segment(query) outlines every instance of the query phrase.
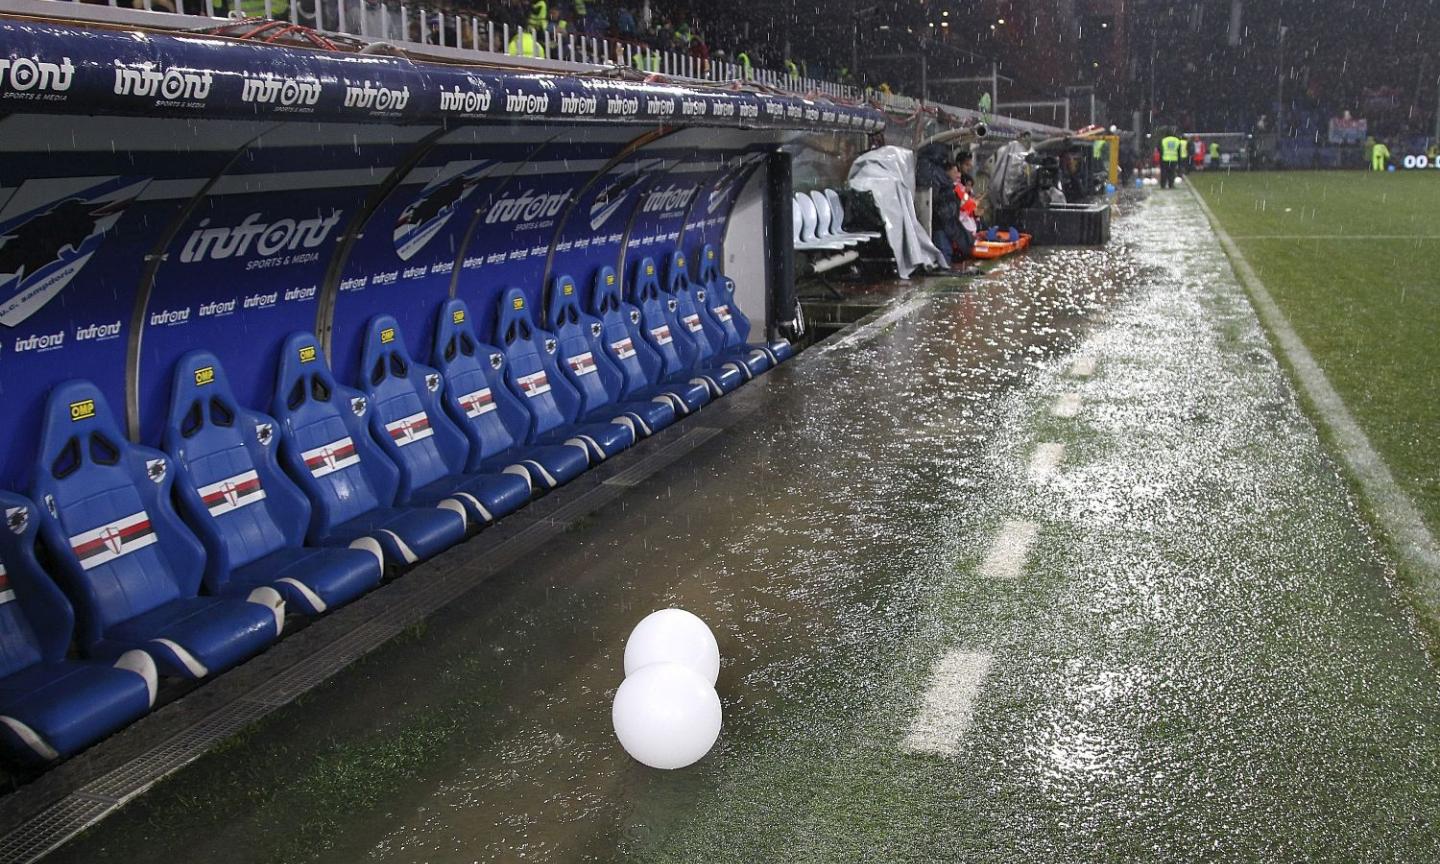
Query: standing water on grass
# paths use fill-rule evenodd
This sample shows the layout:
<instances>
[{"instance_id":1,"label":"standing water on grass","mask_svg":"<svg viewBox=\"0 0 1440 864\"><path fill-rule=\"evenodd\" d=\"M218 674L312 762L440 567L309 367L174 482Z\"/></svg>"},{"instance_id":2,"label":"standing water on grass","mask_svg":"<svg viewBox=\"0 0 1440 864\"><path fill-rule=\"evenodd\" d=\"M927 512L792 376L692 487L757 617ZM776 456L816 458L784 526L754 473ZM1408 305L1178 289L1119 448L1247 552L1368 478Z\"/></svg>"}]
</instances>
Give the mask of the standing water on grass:
<instances>
[{"instance_id":1,"label":"standing water on grass","mask_svg":"<svg viewBox=\"0 0 1440 864\"><path fill-rule=\"evenodd\" d=\"M56 856L60 861L352 862L593 861L1429 861L1440 857L1440 689L1378 549L1294 397L1203 218L1187 193L1153 201L1121 220L1108 250L1043 250L984 280L943 283L908 315L832 351L810 351L729 397L754 400L754 413L429 620L129 806ZM610 700L623 675L624 637L645 614L673 605L700 615L719 637L724 724L717 747L694 767L670 773L647 769L624 755L610 728ZM1011 571L988 569L993 547L1012 523L1034 526ZM967 688L944 687L941 658L983 658ZM937 712L943 747L907 747L921 712Z\"/></svg>"}]
</instances>

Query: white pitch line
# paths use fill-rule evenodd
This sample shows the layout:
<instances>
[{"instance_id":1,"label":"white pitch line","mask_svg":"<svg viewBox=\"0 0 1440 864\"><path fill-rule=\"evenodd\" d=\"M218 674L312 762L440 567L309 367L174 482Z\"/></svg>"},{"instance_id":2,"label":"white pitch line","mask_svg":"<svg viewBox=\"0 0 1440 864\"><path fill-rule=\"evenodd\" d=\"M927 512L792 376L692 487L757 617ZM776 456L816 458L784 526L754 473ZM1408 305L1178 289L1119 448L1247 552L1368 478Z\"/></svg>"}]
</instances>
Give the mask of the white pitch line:
<instances>
[{"instance_id":1,"label":"white pitch line","mask_svg":"<svg viewBox=\"0 0 1440 864\"><path fill-rule=\"evenodd\" d=\"M1077 417L1081 407L1081 400L1078 393L1062 393L1051 406L1051 414L1056 417L1067 419Z\"/></svg>"},{"instance_id":2,"label":"white pitch line","mask_svg":"<svg viewBox=\"0 0 1440 864\"><path fill-rule=\"evenodd\" d=\"M1041 480L1049 478L1055 475L1065 453L1065 444L1056 442L1045 442L1038 445L1032 455L1028 468L1029 477L1033 480Z\"/></svg>"},{"instance_id":3,"label":"white pitch line","mask_svg":"<svg viewBox=\"0 0 1440 864\"><path fill-rule=\"evenodd\" d=\"M1274 234L1272 235L1232 235L1231 240L1304 240L1337 241L1362 240L1370 241L1385 240L1404 240L1408 241L1423 240L1440 240L1440 235L1361 235L1357 234L1345 235L1287 234Z\"/></svg>"},{"instance_id":4,"label":"white pitch line","mask_svg":"<svg viewBox=\"0 0 1440 864\"><path fill-rule=\"evenodd\" d=\"M1412 500L1397 484L1393 475L1250 264L1198 192L1191 189L1241 282L1248 290L1255 309L1285 355L1299 383L1334 436L1344 462L1356 478L1386 533L1391 537L1401 558L1416 568L1418 600L1431 615L1440 615L1440 549Z\"/></svg>"},{"instance_id":5,"label":"white pitch line","mask_svg":"<svg viewBox=\"0 0 1440 864\"><path fill-rule=\"evenodd\" d=\"M975 700L992 664L993 654L954 649L942 656L933 667L929 686L924 696L924 702L901 746L907 751L945 756L957 754L972 720Z\"/></svg>"},{"instance_id":6,"label":"white pitch line","mask_svg":"<svg viewBox=\"0 0 1440 864\"><path fill-rule=\"evenodd\" d=\"M1096 357L1087 355L1076 358L1069 369L1068 373L1071 377L1082 378L1088 378L1094 374L1096 367Z\"/></svg>"},{"instance_id":7,"label":"white pitch line","mask_svg":"<svg viewBox=\"0 0 1440 864\"><path fill-rule=\"evenodd\" d=\"M1022 520L1012 520L1004 523L979 567L978 573L983 577L997 579L1016 579L1021 575L1028 560L1030 550L1038 534L1038 524Z\"/></svg>"}]
</instances>

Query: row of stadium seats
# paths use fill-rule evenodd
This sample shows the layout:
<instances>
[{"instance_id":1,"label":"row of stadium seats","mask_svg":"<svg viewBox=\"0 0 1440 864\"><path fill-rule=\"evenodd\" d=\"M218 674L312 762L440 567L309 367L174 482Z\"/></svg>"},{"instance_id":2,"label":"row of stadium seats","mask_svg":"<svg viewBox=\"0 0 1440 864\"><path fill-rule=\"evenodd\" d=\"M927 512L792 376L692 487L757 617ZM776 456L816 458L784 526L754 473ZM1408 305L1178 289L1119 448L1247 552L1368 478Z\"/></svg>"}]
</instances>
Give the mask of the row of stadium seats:
<instances>
[{"instance_id":1,"label":"row of stadium seats","mask_svg":"<svg viewBox=\"0 0 1440 864\"><path fill-rule=\"evenodd\" d=\"M684 254L672 253L663 289L652 258L638 262L627 303L612 267L598 271L590 311L582 310L574 281L562 275L550 287L547 331L536 322L522 290L504 293L492 345L479 340L464 302L450 299L440 310L430 366L411 358L394 317L381 314L367 324L358 390L335 381L314 334L294 333L283 344L270 416L238 404L218 358L202 349L177 362L162 452L128 442L97 386L76 379L55 387L47 402L31 500L0 491L8 531L0 531L0 752L13 762L38 766L74 753L141 716L154 705L160 677L203 679L261 652L282 633L286 612L315 616L357 598L392 573L435 555L488 524L788 358L789 343L749 345L749 321L734 304L734 283L720 275L714 248L702 251L699 285L690 280Z\"/></svg>"},{"instance_id":2,"label":"row of stadium seats","mask_svg":"<svg viewBox=\"0 0 1440 864\"><path fill-rule=\"evenodd\" d=\"M842 202L837 191L833 189L794 193L792 205L793 221L793 248L802 251L837 251L880 236L878 232L853 232L845 230L843 223L845 215Z\"/></svg>"}]
</instances>

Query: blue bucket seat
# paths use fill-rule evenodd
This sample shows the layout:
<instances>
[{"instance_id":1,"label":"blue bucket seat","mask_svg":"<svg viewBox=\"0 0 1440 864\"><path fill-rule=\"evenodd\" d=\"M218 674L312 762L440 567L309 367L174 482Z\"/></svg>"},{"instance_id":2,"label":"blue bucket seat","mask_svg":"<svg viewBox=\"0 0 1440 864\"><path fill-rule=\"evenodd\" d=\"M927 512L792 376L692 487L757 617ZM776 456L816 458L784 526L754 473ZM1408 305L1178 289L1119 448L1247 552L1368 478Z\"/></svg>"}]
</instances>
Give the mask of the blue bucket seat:
<instances>
[{"instance_id":1,"label":"blue bucket seat","mask_svg":"<svg viewBox=\"0 0 1440 864\"><path fill-rule=\"evenodd\" d=\"M479 341L475 336L466 304L459 299L447 301L442 308L436 334L433 362L443 377L442 399L446 410L471 443L466 468L470 472L503 472L523 477L534 489L551 490L583 473L589 465L588 448L562 445L535 445L527 443L532 419L524 404L505 384L506 359L498 348Z\"/></svg>"},{"instance_id":2,"label":"blue bucket seat","mask_svg":"<svg viewBox=\"0 0 1440 864\"><path fill-rule=\"evenodd\" d=\"M147 713L154 701L159 676L153 659L140 649L123 652L114 664L66 659L74 629L74 612L68 600L37 564L35 545L39 518L34 504L20 496L0 490L0 652L0 752L9 763L36 767L79 751Z\"/></svg>"},{"instance_id":3,"label":"blue bucket seat","mask_svg":"<svg viewBox=\"0 0 1440 864\"><path fill-rule=\"evenodd\" d=\"M558 341L562 372L582 397L581 420L614 416L630 425L636 437L646 436L673 423L677 416L675 405L668 396L658 395L648 400L621 400L626 378L606 352L602 338L604 328L600 321L582 312L575 283L570 277L561 275L553 281L548 312L550 326Z\"/></svg>"},{"instance_id":4,"label":"blue bucket seat","mask_svg":"<svg viewBox=\"0 0 1440 864\"><path fill-rule=\"evenodd\" d=\"M530 441L541 444L561 443L585 447L593 462L599 462L632 445L636 439L631 427L610 417L598 422L580 420L581 398L558 369L558 341L554 335L535 327L525 295L520 289L510 289L502 296L496 332L498 343L506 358L505 371L507 382L514 393L522 398L532 417Z\"/></svg>"},{"instance_id":5,"label":"blue bucket seat","mask_svg":"<svg viewBox=\"0 0 1440 864\"><path fill-rule=\"evenodd\" d=\"M735 354L757 350L764 352L774 366L793 356L794 348L787 340L781 339L768 344L752 344L748 342L752 326L748 318L735 302L735 282L720 273L717 251L713 245L707 243L701 250L700 280L707 288L705 302L717 324L725 331L726 337L725 345L727 350Z\"/></svg>"},{"instance_id":6,"label":"blue bucket seat","mask_svg":"<svg viewBox=\"0 0 1440 864\"><path fill-rule=\"evenodd\" d=\"M711 399L709 386L704 381L682 378L670 383L662 383L664 376L663 360L642 333L642 317L639 310L622 299L619 281L613 268L606 266L597 270L592 298L593 308L602 325L602 340L605 351L624 375L624 388L619 398L628 401L663 399L669 401L681 416L706 404Z\"/></svg>"},{"instance_id":7,"label":"blue bucket seat","mask_svg":"<svg viewBox=\"0 0 1440 864\"><path fill-rule=\"evenodd\" d=\"M675 320L680 324L680 331L691 344L693 353L692 367L709 385L714 395L719 396L734 390L752 377L743 361L730 360L719 350L724 346L718 327L702 310L703 300L698 304L689 277L686 255L677 249L668 257L665 286L662 295Z\"/></svg>"},{"instance_id":8,"label":"blue bucket seat","mask_svg":"<svg viewBox=\"0 0 1440 864\"><path fill-rule=\"evenodd\" d=\"M398 504L440 506L455 509L468 521L481 526L518 509L530 500L531 486L527 479L512 473L465 474L470 442L445 413L440 396L442 381L439 371L412 361L394 317L380 314L369 322L362 352L361 369L364 388L371 401L371 431L399 470Z\"/></svg>"},{"instance_id":9,"label":"blue bucket seat","mask_svg":"<svg viewBox=\"0 0 1440 864\"><path fill-rule=\"evenodd\" d=\"M314 616L344 604L377 586L383 570L372 555L360 550L302 547L312 508L303 493L281 470L276 455L279 443L274 419L239 406L218 358L206 351L191 351L176 364L169 417L164 432L164 448L175 461L178 507L207 550L203 584L209 594L247 593L255 587L269 585L281 593L289 610Z\"/></svg>"},{"instance_id":10,"label":"blue bucket seat","mask_svg":"<svg viewBox=\"0 0 1440 864\"><path fill-rule=\"evenodd\" d=\"M54 387L47 401L33 491L41 516L40 534L54 561L54 572L75 605L79 647L92 658L111 659L139 649L152 656L161 674L198 679L232 666L264 649L281 634L285 601L272 587L255 587L245 598L198 596L206 560L203 546L178 517L170 502L174 473L166 454L131 444L123 437L100 390L88 381L73 380Z\"/></svg>"},{"instance_id":11,"label":"blue bucket seat","mask_svg":"<svg viewBox=\"0 0 1440 864\"><path fill-rule=\"evenodd\" d=\"M347 546L370 552L382 565L405 566L429 558L464 538L466 526L463 516L451 509L394 507L400 472L370 436L368 428L369 398L336 382L312 333L297 332L285 339L280 360L273 409L281 430L280 463L306 494L313 506L306 540L314 546Z\"/></svg>"},{"instance_id":12,"label":"blue bucket seat","mask_svg":"<svg viewBox=\"0 0 1440 864\"><path fill-rule=\"evenodd\" d=\"M646 257L637 263L631 281L631 302L639 312L639 325L645 343L661 358L660 384L677 385L681 382L692 385L702 385L706 391L705 402L722 394L712 382L694 369L696 354L694 343L685 335L675 314L679 303L661 290L656 266L653 259ZM705 403L695 404L687 398L687 406L693 411Z\"/></svg>"}]
</instances>

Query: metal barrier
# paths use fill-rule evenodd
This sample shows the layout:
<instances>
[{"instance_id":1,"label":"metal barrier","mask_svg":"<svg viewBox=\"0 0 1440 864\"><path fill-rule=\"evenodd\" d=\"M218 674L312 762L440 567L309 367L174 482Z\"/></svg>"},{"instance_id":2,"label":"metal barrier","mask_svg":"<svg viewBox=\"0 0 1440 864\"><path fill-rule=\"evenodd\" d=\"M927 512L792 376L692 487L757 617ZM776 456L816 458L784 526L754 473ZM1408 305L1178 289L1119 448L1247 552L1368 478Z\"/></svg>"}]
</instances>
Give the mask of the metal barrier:
<instances>
[{"instance_id":1,"label":"metal barrier","mask_svg":"<svg viewBox=\"0 0 1440 864\"><path fill-rule=\"evenodd\" d=\"M475 14L450 12L429 6L371 0L315 0L303 9L299 0L263 0L265 16L313 28L323 34L342 35L412 47L451 49L461 58L470 53L492 56L473 58L494 61L497 54L521 59L507 49L522 31ZM837 100L856 101L863 94L854 86L751 67L748 79L741 65L655 49L639 43L574 33L560 34L549 29L533 33L535 52L525 58L595 66L624 66L673 78L714 83L746 80L759 85L798 94L813 94ZM154 15L143 23L161 29L190 28L196 18L246 18L241 0L138 0L140 8L133 10L109 0L109 8L120 14L105 16L106 7L74 0L0 0L0 11L135 24L134 13Z\"/></svg>"}]
</instances>

